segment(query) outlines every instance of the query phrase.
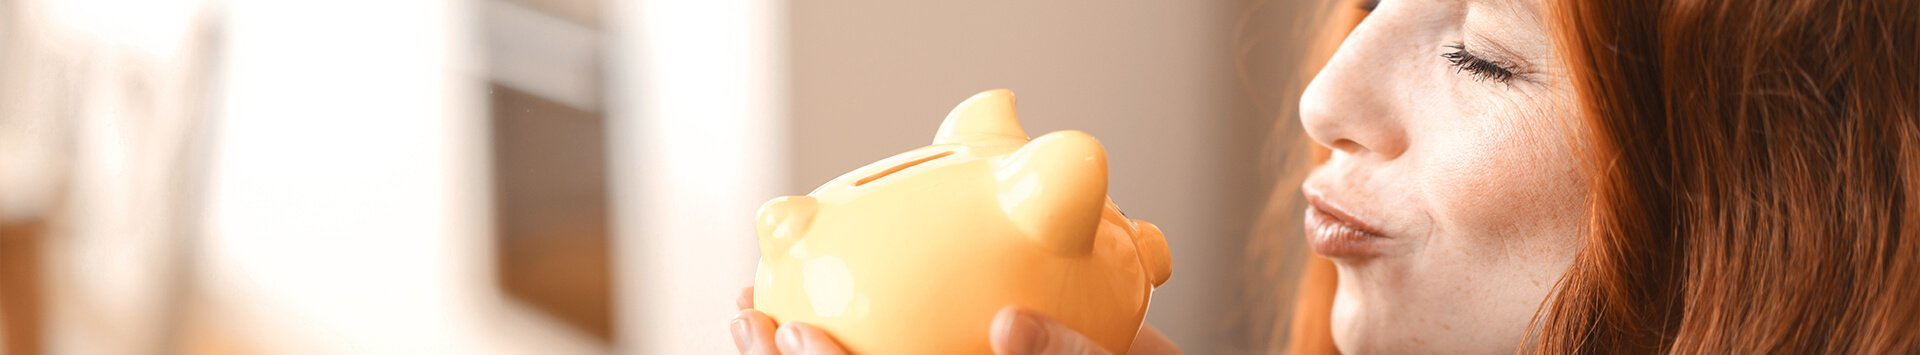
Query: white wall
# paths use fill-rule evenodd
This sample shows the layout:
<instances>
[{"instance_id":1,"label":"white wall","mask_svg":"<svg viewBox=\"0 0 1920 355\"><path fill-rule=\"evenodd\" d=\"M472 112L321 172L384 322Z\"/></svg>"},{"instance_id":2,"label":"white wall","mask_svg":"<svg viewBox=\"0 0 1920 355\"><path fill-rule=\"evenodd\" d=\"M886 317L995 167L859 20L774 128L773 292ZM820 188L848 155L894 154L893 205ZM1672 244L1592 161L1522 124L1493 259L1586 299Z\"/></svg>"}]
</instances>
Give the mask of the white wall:
<instances>
[{"instance_id":1,"label":"white wall","mask_svg":"<svg viewBox=\"0 0 1920 355\"><path fill-rule=\"evenodd\" d=\"M214 312L244 338L279 352L322 354L349 353L463 353L484 350L478 325L484 291L485 203L477 116L466 33L460 31L463 2L450 0L398 2L370 1L289 2L236 0L230 2L223 108L217 135L205 249L208 298L225 308Z\"/></svg>"},{"instance_id":2,"label":"white wall","mask_svg":"<svg viewBox=\"0 0 1920 355\"><path fill-rule=\"evenodd\" d=\"M239 344L275 354L458 354L589 353L596 350L591 341L505 301L492 281L485 114L473 2L450 0L397 2L375 1L298 2L229 0L219 103L205 232L199 254L205 317Z\"/></svg>"},{"instance_id":3,"label":"white wall","mask_svg":"<svg viewBox=\"0 0 1920 355\"><path fill-rule=\"evenodd\" d=\"M733 301L742 287L751 285L757 253L752 221L756 209L785 185L783 150L786 137L780 31L784 0L720 0L706 1L640 0L614 3L609 14L612 34L610 91L608 103L613 149L616 274L619 310L617 342L625 354L718 354L736 351L724 325L737 314Z\"/></svg>"}]
</instances>

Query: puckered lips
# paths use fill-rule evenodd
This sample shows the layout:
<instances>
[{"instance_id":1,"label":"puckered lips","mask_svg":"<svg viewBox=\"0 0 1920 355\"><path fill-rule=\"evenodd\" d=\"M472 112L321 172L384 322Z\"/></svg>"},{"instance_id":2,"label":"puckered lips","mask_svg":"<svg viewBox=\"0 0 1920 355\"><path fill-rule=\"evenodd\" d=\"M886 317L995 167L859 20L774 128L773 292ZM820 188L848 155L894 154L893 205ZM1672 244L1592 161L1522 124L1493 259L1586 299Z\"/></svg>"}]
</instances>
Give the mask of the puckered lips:
<instances>
[{"instance_id":1,"label":"puckered lips","mask_svg":"<svg viewBox=\"0 0 1920 355\"><path fill-rule=\"evenodd\" d=\"M1302 188L1308 204L1305 213L1305 236L1310 247L1317 253L1328 258L1341 259L1359 259L1379 255L1379 244L1387 239L1379 230L1346 209L1338 202L1312 188Z\"/></svg>"}]
</instances>

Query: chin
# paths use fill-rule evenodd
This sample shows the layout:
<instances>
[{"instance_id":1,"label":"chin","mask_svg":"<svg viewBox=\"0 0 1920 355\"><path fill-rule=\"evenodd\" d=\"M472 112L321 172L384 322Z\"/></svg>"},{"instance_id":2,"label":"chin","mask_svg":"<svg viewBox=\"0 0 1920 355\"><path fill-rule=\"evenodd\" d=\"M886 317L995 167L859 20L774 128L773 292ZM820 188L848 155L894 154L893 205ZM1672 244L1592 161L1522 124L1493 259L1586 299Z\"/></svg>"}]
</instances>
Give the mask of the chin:
<instances>
[{"instance_id":1,"label":"chin","mask_svg":"<svg viewBox=\"0 0 1920 355\"><path fill-rule=\"evenodd\" d=\"M1370 305L1358 297L1342 292L1336 296L1330 319L1330 331L1336 348L1343 354L1353 355L1366 354L1482 354L1513 353L1520 342L1521 333L1507 334L1505 329L1480 329L1474 324L1455 323L1449 326L1411 320L1426 315L1397 313L1378 304Z\"/></svg>"},{"instance_id":2,"label":"chin","mask_svg":"<svg viewBox=\"0 0 1920 355\"><path fill-rule=\"evenodd\" d=\"M1369 304L1368 300L1349 290L1343 290L1336 294L1330 318L1330 331L1336 347L1343 354L1464 354L1483 353L1460 347L1443 339L1419 339L1424 332L1410 327L1406 318L1411 315L1394 313L1391 308L1380 304L1378 299L1374 299L1374 304Z\"/></svg>"},{"instance_id":3,"label":"chin","mask_svg":"<svg viewBox=\"0 0 1920 355\"><path fill-rule=\"evenodd\" d=\"M1343 354L1364 354L1377 353L1370 342L1366 341L1369 327L1363 322L1365 309L1363 302L1346 290L1341 290L1336 295L1330 315L1330 331L1336 347Z\"/></svg>"},{"instance_id":4,"label":"chin","mask_svg":"<svg viewBox=\"0 0 1920 355\"><path fill-rule=\"evenodd\" d=\"M1365 321L1369 318L1360 312L1366 312L1358 307L1351 309L1341 309L1336 300L1336 307L1331 320L1331 331L1335 346L1342 354L1352 355L1363 354L1391 354L1456 353L1440 350L1431 344L1419 344L1396 336L1392 330L1382 327L1391 325Z\"/></svg>"}]
</instances>

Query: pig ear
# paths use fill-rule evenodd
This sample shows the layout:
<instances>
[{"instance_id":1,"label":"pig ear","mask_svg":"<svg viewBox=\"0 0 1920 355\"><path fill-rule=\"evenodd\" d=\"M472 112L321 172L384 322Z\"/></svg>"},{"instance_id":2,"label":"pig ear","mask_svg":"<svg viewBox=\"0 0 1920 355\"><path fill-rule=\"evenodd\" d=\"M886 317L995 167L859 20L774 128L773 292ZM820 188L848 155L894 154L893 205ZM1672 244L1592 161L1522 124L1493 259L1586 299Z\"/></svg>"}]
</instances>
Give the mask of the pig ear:
<instances>
[{"instance_id":1,"label":"pig ear","mask_svg":"<svg viewBox=\"0 0 1920 355\"><path fill-rule=\"evenodd\" d=\"M1103 147L1092 137L1079 131L1062 131L1048 134L1033 140L1003 160L998 168L998 201L1012 222L1026 235L1055 251L1070 255L1083 255L1089 251L1106 200L1107 182L1107 164Z\"/></svg>"},{"instance_id":2,"label":"pig ear","mask_svg":"<svg viewBox=\"0 0 1920 355\"><path fill-rule=\"evenodd\" d=\"M1142 220L1133 220L1136 232L1133 239L1150 283L1157 287L1165 283L1171 273L1171 262L1170 251L1167 245L1162 232L1155 224Z\"/></svg>"},{"instance_id":3,"label":"pig ear","mask_svg":"<svg viewBox=\"0 0 1920 355\"><path fill-rule=\"evenodd\" d=\"M1003 89L996 89L976 94L956 106L947 116L938 131L933 144L976 144L1004 142L1023 142L1029 138L1019 124L1015 110L1013 92Z\"/></svg>"},{"instance_id":4,"label":"pig ear","mask_svg":"<svg viewBox=\"0 0 1920 355\"><path fill-rule=\"evenodd\" d=\"M762 257L767 257L786 254L788 248L805 234L818 210L817 200L809 196L786 196L773 199L764 204L758 211L756 226Z\"/></svg>"}]
</instances>

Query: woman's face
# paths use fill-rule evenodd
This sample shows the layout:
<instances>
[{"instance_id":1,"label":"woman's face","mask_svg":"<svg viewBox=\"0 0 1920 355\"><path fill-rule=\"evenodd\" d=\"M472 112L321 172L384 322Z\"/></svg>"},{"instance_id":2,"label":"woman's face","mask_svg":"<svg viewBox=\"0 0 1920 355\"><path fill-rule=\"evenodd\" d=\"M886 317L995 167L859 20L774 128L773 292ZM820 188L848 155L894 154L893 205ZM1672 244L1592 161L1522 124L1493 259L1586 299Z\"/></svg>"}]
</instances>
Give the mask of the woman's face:
<instances>
[{"instance_id":1,"label":"woman's face","mask_svg":"<svg viewBox=\"0 0 1920 355\"><path fill-rule=\"evenodd\" d=\"M1553 53L1535 0L1387 0L1355 29L1303 94L1301 120L1312 139L1333 151L1330 159L1311 174L1303 188L1311 204L1307 214L1308 244L1338 265L1339 284L1331 328L1338 347L1346 353L1510 353L1523 343L1527 324L1578 248L1585 206L1585 182L1572 154L1574 120L1570 83Z\"/></svg>"}]
</instances>

